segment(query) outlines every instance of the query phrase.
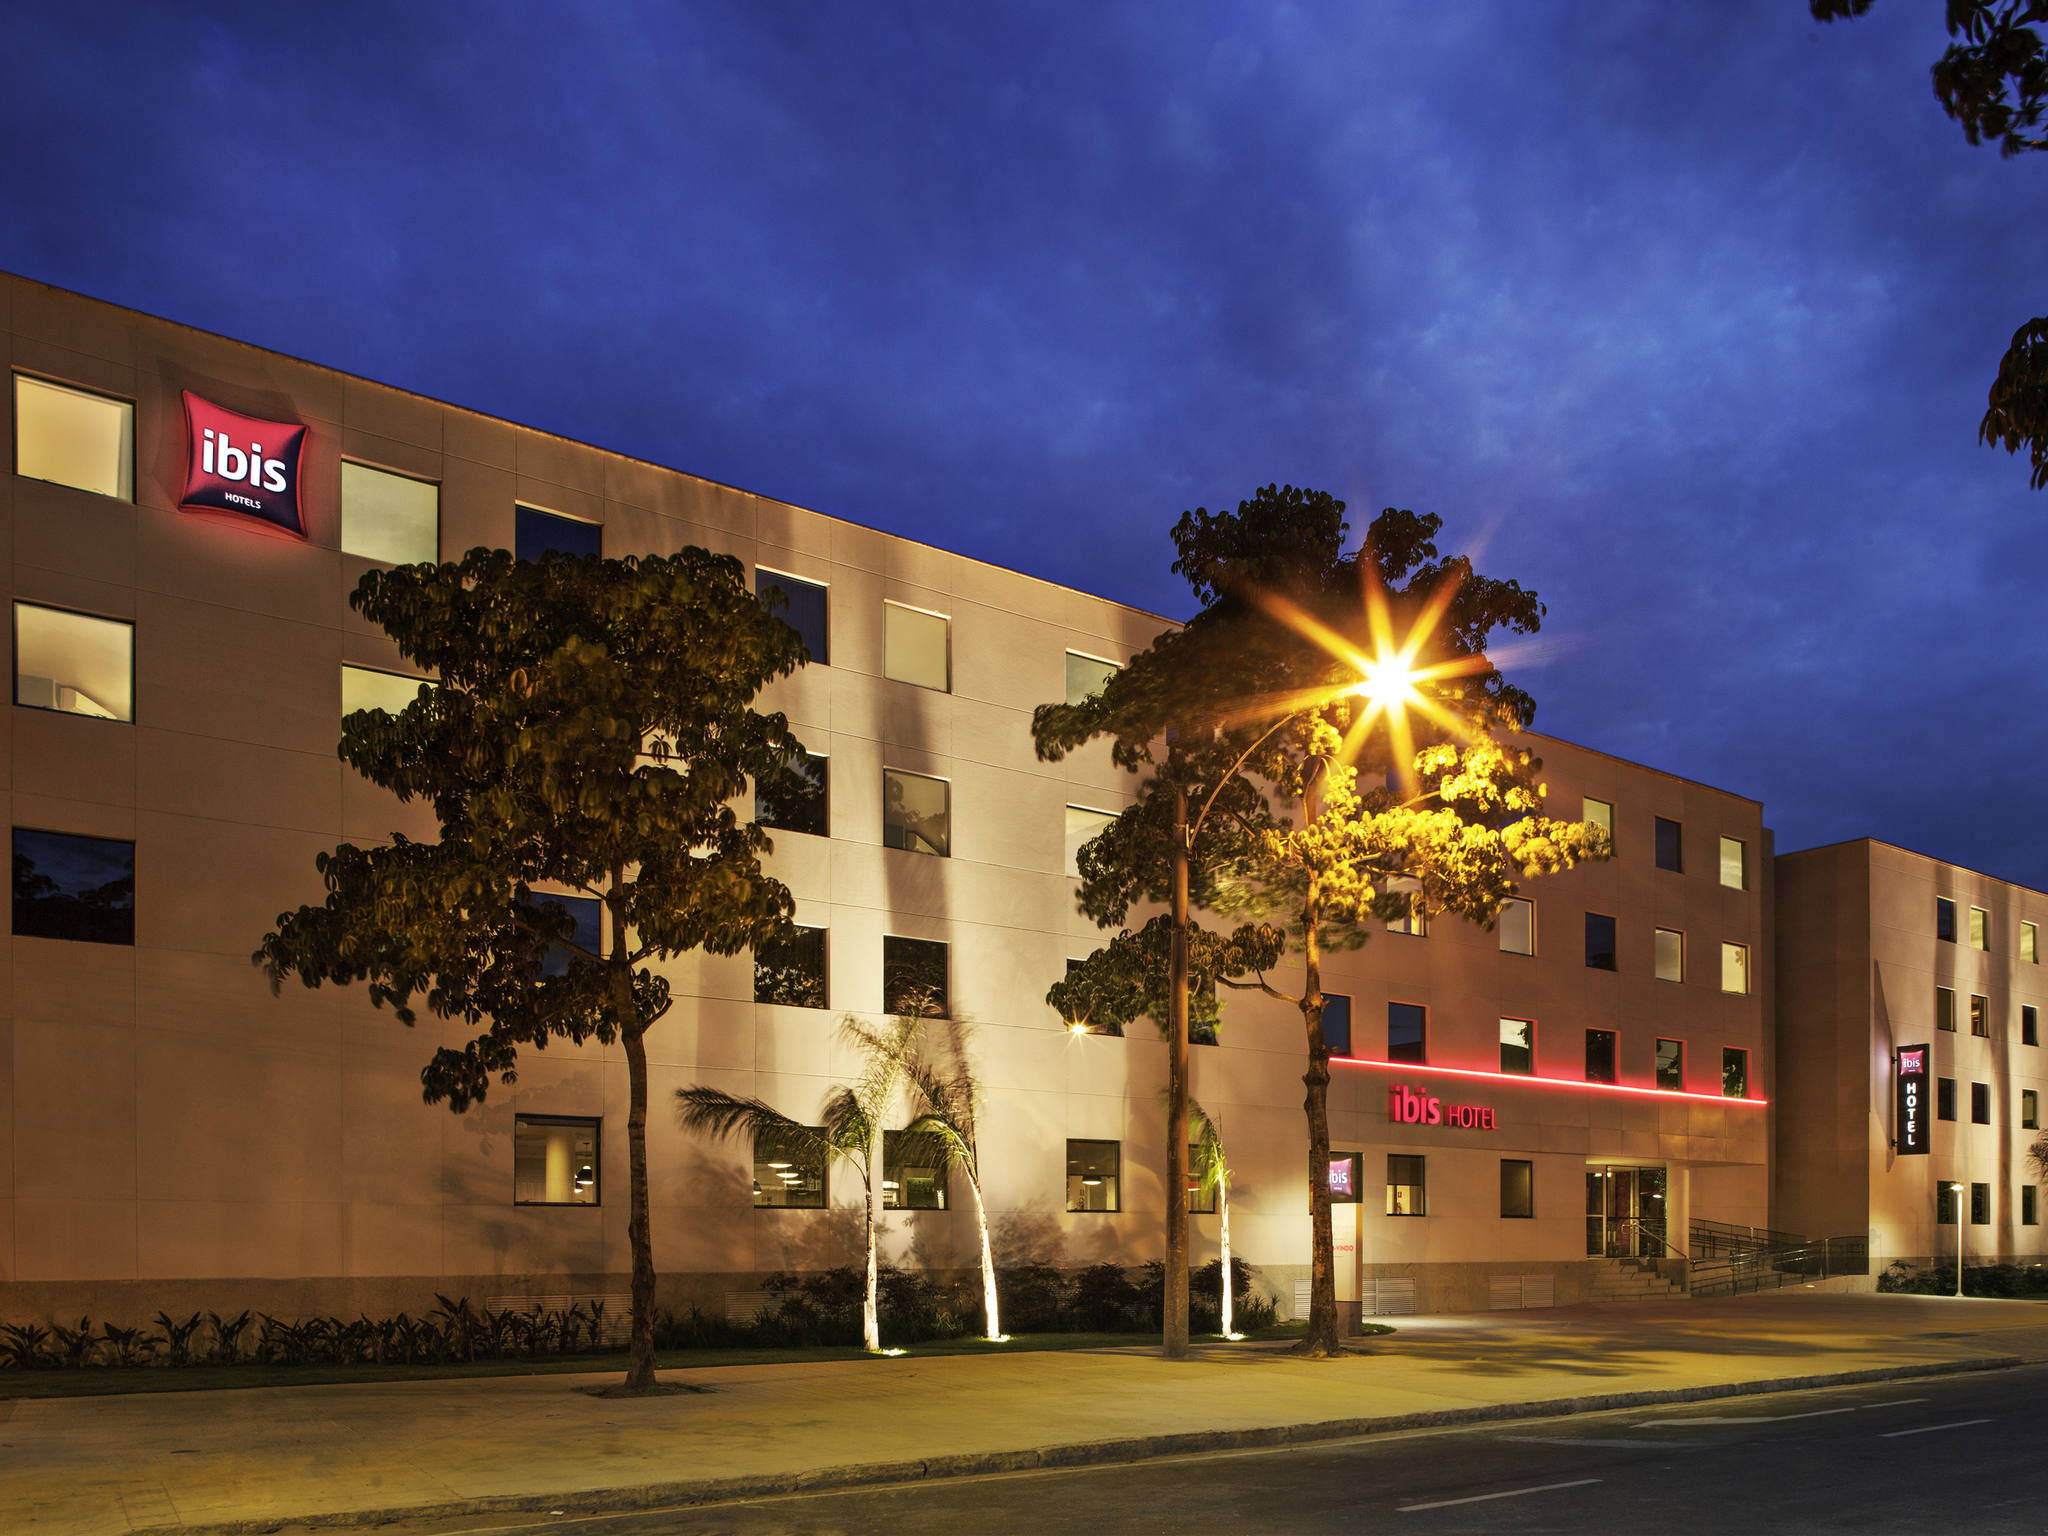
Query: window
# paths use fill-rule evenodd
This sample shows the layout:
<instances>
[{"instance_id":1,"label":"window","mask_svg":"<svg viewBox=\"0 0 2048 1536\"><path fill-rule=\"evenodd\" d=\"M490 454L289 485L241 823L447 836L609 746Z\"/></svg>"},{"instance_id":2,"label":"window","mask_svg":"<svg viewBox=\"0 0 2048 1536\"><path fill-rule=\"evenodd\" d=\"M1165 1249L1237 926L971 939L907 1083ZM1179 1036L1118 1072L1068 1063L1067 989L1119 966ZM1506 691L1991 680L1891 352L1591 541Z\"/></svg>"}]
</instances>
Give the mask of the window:
<instances>
[{"instance_id":1,"label":"window","mask_svg":"<svg viewBox=\"0 0 2048 1536\"><path fill-rule=\"evenodd\" d=\"M1974 1081L1971 1085L1971 1115L1972 1123L1990 1125L1990 1105L1988 1084Z\"/></svg>"},{"instance_id":2,"label":"window","mask_svg":"<svg viewBox=\"0 0 2048 1536\"><path fill-rule=\"evenodd\" d=\"M1733 1098L1748 1098L1747 1066L1748 1051L1741 1048L1723 1048L1723 1096Z\"/></svg>"},{"instance_id":3,"label":"window","mask_svg":"<svg viewBox=\"0 0 2048 1536\"><path fill-rule=\"evenodd\" d=\"M13 934L21 936L121 945L134 944L134 842L18 828L13 831Z\"/></svg>"},{"instance_id":4,"label":"window","mask_svg":"<svg viewBox=\"0 0 2048 1536\"><path fill-rule=\"evenodd\" d=\"M1969 910L1968 919L1969 947L1979 951L1988 951L1988 913L1983 909L1972 906Z\"/></svg>"},{"instance_id":5,"label":"window","mask_svg":"<svg viewBox=\"0 0 2048 1536\"><path fill-rule=\"evenodd\" d=\"M950 621L945 617L891 602L885 604L884 673L887 678L943 691L950 691L949 631Z\"/></svg>"},{"instance_id":6,"label":"window","mask_svg":"<svg viewBox=\"0 0 2048 1536\"><path fill-rule=\"evenodd\" d=\"M1120 1145L1117 1141L1071 1140L1067 1141L1067 1209L1072 1212L1114 1212L1120 1210Z\"/></svg>"},{"instance_id":7,"label":"window","mask_svg":"<svg viewBox=\"0 0 2048 1536\"><path fill-rule=\"evenodd\" d=\"M1215 1183L1204 1186L1199 1144L1190 1144L1188 1150L1188 1170L1187 1209L1190 1214L1217 1214L1218 1192Z\"/></svg>"},{"instance_id":8,"label":"window","mask_svg":"<svg viewBox=\"0 0 2048 1536\"><path fill-rule=\"evenodd\" d=\"M1612 916L1588 912L1585 915L1585 963L1587 967L1612 971L1616 970L1616 923Z\"/></svg>"},{"instance_id":9,"label":"window","mask_svg":"<svg viewBox=\"0 0 2048 1536\"><path fill-rule=\"evenodd\" d=\"M1660 981L1683 982L1684 942L1682 932L1659 928L1654 930L1655 948L1655 975Z\"/></svg>"},{"instance_id":10,"label":"window","mask_svg":"<svg viewBox=\"0 0 2048 1536\"><path fill-rule=\"evenodd\" d=\"M1063 1021L1071 1033L1121 1037L1124 1033L1123 1025L1113 1020L1093 1020L1083 1013L1078 1017L1064 1017ZM1088 963L1082 959L1068 958L1065 962L1065 974L1070 979ZM1199 1027L1191 1017L1190 1024L1190 1042L1194 1044ZM1213 1025L1210 1029L1213 1044Z\"/></svg>"},{"instance_id":11,"label":"window","mask_svg":"<svg viewBox=\"0 0 2048 1536\"><path fill-rule=\"evenodd\" d=\"M1587 1029L1585 1033L1585 1077L1586 1081L1611 1084L1616 1082L1616 1035L1614 1031L1601 1029Z\"/></svg>"},{"instance_id":12,"label":"window","mask_svg":"<svg viewBox=\"0 0 2048 1536\"><path fill-rule=\"evenodd\" d=\"M2038 1095L2037 1090L2020 1090L2020 1123L2022 1129L2038 1129Z\"/></svg>"},{"instance_id":13,"label":"window","mask_svg":"<svg viewBox=\"0 0 2048 1536\"><path fill-rule=\"evenodd\" d=\"M1500 1213L1503 1218L1533 1218L1533 1160L1503 1159L1500 1166Z\"/></svg>"},{"instance_id":14,"label":"window","mask_svg":"<svg viewBox=\"0 0 2048 1536\"><path fill-rule=\"evenodd\" d=\"M785 1209L823 1209L827 1203L827 1156L821 1128L764 1126L755 1131L753 1150L753 1203L756 1208Z\"/></svg>"},{"instance_id":15,"label":"window","mask_svg":"<svg viewBox=\"0 0 2048 1536\"><path fill-rule=\"evenodd\" d=\"M754 953L754 1000L758 1003L821 1009L828 1006L827 955L827 932L824 928L795 926L785 935L758 944Z\"/></svg>"},{"instance_id":16,"label":"window","mask_svg":"<svg viewBox=\"0 0 2048 1536\"><path fill-rule=\"evenodd\" d=\"M1390 897L1405 898L1405 913L1386 922L1386 932L1425 937L1427 929L1426 913L1420 907L1420 882L1412 877L1396 877L1389 878L1386 888Z\"/></svg>"},{"instance_id":17,"label":"window","mask_svg":"<svg viewBox=\"0 0 2048 1536\"><path fill-rule=\"evenodd\" d=\"M884 1130L883 1207L914 1210L944 1210L948 1208L947 1158L943 1141L936 1135L897 1130Z\"/></svg>"},{"instance_id":18,"label":"window","mask_svg":"<svg viewBox=\"0 0 2048 1536\"><path fill-rule=\"evenodd\" d=\"M949 784L944 780L901 770L884 768L883 842L886 847L943 857L949 856Z\"/></svg>"},{"instance_id":19,"label":"window","mask_svg":"<svg viewBox=\"0 0 2048 1536\"><path fill-rule=\"evenodd\" d=\"M1657 868L1673 872L1682 872L1682 823L1658 816L1655 820L1655 862Z\"/></svg>"},{"instance_id":20,"label":"window","mask_svg":"<svg viewBox=\"0 0 2048 1536\"><path fill-rule=\"evenodd\" d=\"M1386 1214L1394 1216L1422 1216L1426 1214L1425 1157L1417 1155L1388 1154L1387 1166Z\"/></svg>"},{"instance_id":21,"label":"window","mask_svg":"<svg viewBox=\"0 0 2048 1536\"><path fill-rule=\"evenodd\" d=\"M1953 943L1956 937L1955 904L1950 898L1936 897L1936 935L1938 940Z\"/></svg>"},{"instance_id":22,"label":"window","mask_svg":"<svg viewBox=\"0 0 2048 1536\"><path fill-rule=\"evenodd\" d=\"M2034 922L2021 922L2020 927L2020 958L2026 963L2039 963L2038 927Z\"/></svg>"},{"instance_id":23,"label":"window","mask_svg":"<svg viewBox=\"0 0 2048 1536\"><path fill-rule=\"evenodd\" d=\"M1332 1204L1362 1204L1362 1168L1363 1156L1360 1152L1334 1155L1328 1166L1327 1181Z\"/></svg>"},{"instance_id":24,"label":"window","mask_svg":"<svg viewBox=\"0 0 2048 1536\"><path fill-rule=\"evenodd\" d=\"M1937 1206L1936 1217L1938 1226L1957 1223L1957 1207L1955 1199L1955 1190L1947 1179L1937 1182Z\"/></svg>"},{"instance_id":25,"label":"window","mask_svg":"<svg viewBox=\"0 0 2048 1536\"><path fill-rule=\"evenodd\" d=\"M432 680L343 664L341 671L341 712L344 717L361 710L374 709L395 716L415 702L421 686L432 686Z\"/></svg>"},{"instance_id":26,"label":"window","mask_svg":"<svg viewBox=\"0 0 2048 1536\"><path fill-rule=\"evenodd\" d=\"M2022 1185L2020 1192L2020 1217L2022 1225L2031 1226L2038 1224L2037 1201L2037 1190L2033 1184Z\"/></svg>"},{"instance_id":27,"label":"window","mask_svg":"<svg viewBox=\"0 0 2048 1536\"><path fill-rule=\"evenodd\" d=\"M21 374L15 374L15 473L21 477L50 482L128 501L133 499L133 404Z\"/></svg>"},{"instance_id":28,"label":"window","mask_svg":"<svg viewBox=\"0 0 2048 1536\"><path fill-rule=\"evenodd\" d=\"M1937 1080L1937 1119L1953 1122L1956 1118L1956 1106L1955 1079L1940 1076Z\"/></svg>"},{"instance_id":29,"label":"window","mask_svg":"<svg viewBox=\"0 0 2048 1536\"><path fill-rule=\"evenodd\" d=\"M1974 1036L1988 1038L1989 1034L1988 1019L1988 1003L1985 997L1978 995L1971 995L1969 1003L1970 1032Z\"/></svg>"},{"instance_id":30,"label":"window","mask_svg":"<svg viewBox=\"0 0 2048 1536\"><path fill-rule=\"evenodd\" d=\"M1974 1182L1970 1186L1970 1221L1972 1225L1987 1225L1990 1218L1990 1187L1988 1183Z\"/></svg>"},{"instance_id":31,"label":"window","mask_svg":"<svg viewBox=\"0 0 2048 1536\"><path fill-rule=\"evenodd\" d=\"M1078 859L1080 848L1118 820L1116 814L1070 805L1066 807L1065 826L1065 855L1064 872L1070 877L1079 877Z\"/></svg>"},{"instance_id":32,"label":"window","mask_svg":"<svg viewBox=\"0 0 2048 1536\"><path fill-rule=\"evenodd\" d=\"M1532 1021L1502 1017L1499 1021L1500 1049L1500 1070L1505 1073L1524 1075L1534 1075L1533 1052L1534 1025Z\"/></svg>"},{"instance_id":33,"label":"window","mask_svg":"<svg viewBox=\"0 0 2048 1536\"><path fill-rule=\"evenodd\" d=\"M16 668L15 704L124 722L133 720L134 628L130 623L17 601L13 608Z\"/></svg>"},{"instance_id":34,"label":"window","mask_svg":"<svg viewBox=\"0 0 2048 1536\"><path fill-rule=\"evenodd\" d=\"M2023 1005L2021 1009L2021 1043L2030 1046L2038 1045L2038 1008L2034 1005Z\"/></svg>"},{"instance_id":35,"label":"window","mask_svg":"<svg viewBox=\"0 0 2048 1536\"><path fill-rule=\"evenodd\" d=\"M1497 924L1498 946L1500 952L1521 955L1533 955L1535 951L1535 915L1533 902L1524 898L1515 897L1503 902Z\"/></svg>"},{"instance_id":36,"label":"window","mask_svg":"<svg viewBox=\"0 0 2048 1536\"><path fill-rule=\"evenodd\" d=\"M522 561L536 561L551 553L574 557L601 555L602 525L515 503L515 557Z\"/></svg>"},{"instance_id":37,"label":"window","mask_svg":"<svg viewBox=\"0 0 2048 1536\"><path fill-rule=\"evenodd\" d=\"M1684 1046L1683 1041L1661 1038L1656 1041L1655 1074L1656 1087L1660 1090L1684 1092Z\"/></svg>"},{"instance_id":38,"label":"window","mask_svg":"<svg viewBox=\"0 0 2048 1536\"><path fill-rule=\"evenodd\" d=\"M1720 883L1724 887L1740 890L1747 890L1746 844L1741 840L1724 836L1719 839L1720 865Z\"/></svg>"},{"instance_id":39,"label":"window","mask_svg":"<svg viewBox=\"0 0 2048 1536\"><path fill-rule=\"evenodd\" d=\"M889 935L883 939L883 962L884 1012L901 1015L922 1009L931 1017L945 1017L948 1010L948 946L942 942Z\"/></svg>"},{"instance_id":40,"label":"window","mask_svg":"<svg viewBox=\"0 0 2048 1536\"><path fill-rule=\"evenodd\" d=\"M1937 986L1935 990L1935 1022L1937 1030L1954 1031L1956 1027L1955 1016L1955 995L1953 989Z\"/></svg>"},{"instance_id":41,"label":"window","mask_svg":"<svg viewBox=\"0 0 2048 1536\"><path fill-rule=\"evenodd\" d=\"M1391 1001L1388 1006L1387 1060L1420 1063L1426 1062L1426 1010L1423 1006Z\"/></svg>"},{"instance_id":42,"label":"window","mask_svg":"<svg viewBox=\"0 0 2048 1536\"><path fill-rule=\"evenodd\" d=\"M527 1115L515 1115L513 1146L515 1204L600 1205L599 1158L600 1120L593 1118Z\"/></svg>"},{"instance_id":43,"label":"window","mask_svg":"<svg viewBox=\"0 0 2048 1536\"><path fill-rule=\"evenodd\" d=\"M1582 820L1597 826L1608 835L1611 844L1613 840L1613 808L1611 803L1590 797L1583 797Z\"/></svg>"},{"instance_id":44,"label":"window","mask_svg":"<svg viewBox=\"0 0 2048 1536\"><path fill-rule=\"evenodd\" d=\"M545 978L565 976L578 949L593 957L602 953L602 903L598 898L535 892L527 904L529 910L558 924L565 914L570 928L565 939L551 941L542 953L542 974Z\"/></svg>"},{"instance_id":45,"label":"window","mask_svg":"<svg viewBox=\"0 0 2048 1536\"><path fill-rule=\"evenodd\" d=\"M1120 669L1116 663L1069 650L1066 654L1066 702L1070 705L1078 705L1098 693Z\"/></svg>"},{"instance_id":46,"label":"window","mask_svg":"<svg viewBox=\"0 0 2048 1536\"><path fill-rule=\"evenodd\" d=\"M1721 991L1731 994L1747 994L1750 989L1749 948L1745 945L1723 941L1721 948Z\"/></svg>"},{"instance_id":47,"label":"window","mask_svg":"<svg viewBox=\"0 0 2048 1536\"><path fill-rule=\"evenodd\" d=\"M1327 1049L1332 1056L1350 1056L1352 1043L1352 998L1347 995L1325 992L1322 1016L1322 1030Z\"/></svg>"},{"instance_id":48,"label":"window","mask_svg":"<svg viewBox=\"0 0 2048 1536\"><path fill-rule=\"evenodd\" d=\"M757 566L755 574L756 595L787 623L797 630L809 654L810 664L829 665L828 590L826 586ZM780 593L780 608L775 606L772 595Z\"/></svg>"},{"instance_id":49,"label":"window","mask_svg":"<svg viewBox=\"0 0 2048 1536\"><path fill-rule=\"evenodd\" d=\"M432 562L438 559L438 485L344 460L341 467L341 539L343 552L391 564Z\"/></svg>"},{"instance_id":50,"label":"window","mask_svg":"<svg viewBox=\"0 0 2048 1536\"><path fill-rule=\"evenodd\" d=\"M822 755L802 752L789 759L788 772L776 783L756 782L755 819L763 827L822 837L829 836L829 759Z\"/></svg>"}]
</instances>

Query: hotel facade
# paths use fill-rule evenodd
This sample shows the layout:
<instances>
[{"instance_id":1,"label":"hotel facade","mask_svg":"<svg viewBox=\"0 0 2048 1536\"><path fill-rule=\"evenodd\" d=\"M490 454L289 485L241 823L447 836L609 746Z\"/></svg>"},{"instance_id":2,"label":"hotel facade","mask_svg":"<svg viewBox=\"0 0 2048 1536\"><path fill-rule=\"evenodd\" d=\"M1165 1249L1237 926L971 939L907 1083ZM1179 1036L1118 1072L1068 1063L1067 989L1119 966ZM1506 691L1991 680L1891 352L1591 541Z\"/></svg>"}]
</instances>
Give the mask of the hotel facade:
<instances>
[{"instance_id":1,"label":"hotel facade","mask_svg":"<svg viewBox=\"0 0 2048 1536\"><path fill-rule=\"evenodd\" d=\"M623 1057L598 1045L522 1053L518 1079L463 1116L421 1102L419 1072L434 1047L466 1038L427 1017L409 1030L354 989L272 991L248 957L282 911L323 896L313 859L339 842L434 836L434 823L354 776L334 752L345 710L408 701L422 681L346 600L366 569L490 547L644 555L696 544L737 557L758 589L780 588L815 660L763 694L813 753L812 794L764 810L800 933L776 956L686 957L666 969L679 1002L649 1036L652 1223L663 1305L742 1306L772 1271L825 1269L856 1258L861 1187L777 1146L710 1143L677 1125L673 1090L698 1082L757 1097L806 1122L857 1069L841 1021L882 1017L912 982L938 985L986 1092L979 1149L999 1261L1077 1266L1158 1258L1163 1231L1163 1051L1154 1032L1078 1033L1043 1002L1048 986L1101 938L1074 909L1074 850L1133 793L1100 746L1048 765L1031 748L1032 708L1089 691L1165 626L1158 616L911 541L10 276L0 278L12 468L0 496L9 547L16 685L4 760L15 870L0 1032L0 1319L258 1308L277 1314L419 1311L437 1292L485 1303L623 1293L627 1266ZM1552 814L1582 814L1612 829L1615 859L1533 883L1492 932L1449 919L1385 930L1327 964L1340 1294L1358 1313L1561 1304L1603 1294L1619 1254L1675 1265L1693 1222L1775 1226L1773 1141L1784 1121L1773 991L1790 970L1774 939L1774 853L1756 801L1540 736ZM1216 1044L1194 1048L1193 1086L1230 1148L1234 1244L1287 1315L1308 1272L1302 1027L1295 1012L1260 998L1229 1001ZM886 1257L906 1267L965 1272L974 1262L974 1214L961 1180L891 1163ZM1848 1200L1786 1206L1819 1226L1863 1220ZM1195 1263L1216 1255L1217 1217L1192 1218Z\"/></svg>"}]
</instances>

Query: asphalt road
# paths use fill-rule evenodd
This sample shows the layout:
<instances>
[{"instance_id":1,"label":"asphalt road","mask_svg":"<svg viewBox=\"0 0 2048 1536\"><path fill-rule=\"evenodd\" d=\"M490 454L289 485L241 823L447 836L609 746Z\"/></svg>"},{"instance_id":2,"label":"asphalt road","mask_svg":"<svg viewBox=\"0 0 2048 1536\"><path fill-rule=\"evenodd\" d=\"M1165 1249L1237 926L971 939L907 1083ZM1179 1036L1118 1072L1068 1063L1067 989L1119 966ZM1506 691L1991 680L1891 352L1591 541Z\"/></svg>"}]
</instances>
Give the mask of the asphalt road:
<instances>
[{"instance_id":1,"label":"asphalt road","mask_svg":"<svg viewBox=\"0 0 2048 1536\"><path fill-rule=\"evenodd\" d=\"M1989 1373L1376 1437L1291 1450L1226 1453L1072 1471L1002 1475L883 1489L795 1496L592 1520L561 1518L468 1528L472 1534L551 1532L563 1536L963 1536L984 1532L1095 1536L1105 1533L1396 1533L1401 1536L1478 1532L1748 1533L2036 1533L2048 1531L2048 1486L2040 1472L2048 1441L2048 1366Z\"/></svg>"}]
</instances>

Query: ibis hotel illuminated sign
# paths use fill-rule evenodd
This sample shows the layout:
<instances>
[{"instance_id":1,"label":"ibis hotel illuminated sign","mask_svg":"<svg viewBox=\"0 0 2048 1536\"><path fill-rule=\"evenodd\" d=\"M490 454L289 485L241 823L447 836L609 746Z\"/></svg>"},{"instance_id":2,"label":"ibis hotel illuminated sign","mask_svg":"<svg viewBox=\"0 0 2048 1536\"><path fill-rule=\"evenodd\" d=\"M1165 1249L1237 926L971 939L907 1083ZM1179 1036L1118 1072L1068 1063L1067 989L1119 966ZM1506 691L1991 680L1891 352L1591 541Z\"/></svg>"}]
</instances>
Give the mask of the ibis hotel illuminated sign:
<instances>
[{"instance_id":1,"label":"ibis hotel illuminated sign","mask_svg":"<svg viewBox=\"0 0 2048 1536\"><path fill-rule=\"evenodd\" d=\"M1442 1125L1460 1128L1498 1130L1494 1108L1487 1106L1445 1103L1438 1097L1402 1085L1389 1088L1389 1119L1398 1124Z\"/></svg>"},{"instance_id":2,"label":"ibis hotel illuminated sign","mask_svg":"<svg viewBox=\"0 0 2048 1536\"><path fill-rule=\"evenodd\" d=\"M1900 1047L1896 1061L1896 1152L1902 1155L1924 1155L1929 1153L1931 1144L1928 1098L1929 1045Z\"/></svg>"},{"instance_id":3,"label":"ibis hotel illuminated sign","mask_svg":"<svg viewBox=\"0 0 2048 1536\"><path fill-rule=\"evenodd\" d=\"M188 390L183 392L189 439L187 475L180 506L183 510L253 517L303 538L305 533L300 500L301 457L308 428L301 424L272 422L235 413L207 401Z\"/></svg>"}]
</instances>

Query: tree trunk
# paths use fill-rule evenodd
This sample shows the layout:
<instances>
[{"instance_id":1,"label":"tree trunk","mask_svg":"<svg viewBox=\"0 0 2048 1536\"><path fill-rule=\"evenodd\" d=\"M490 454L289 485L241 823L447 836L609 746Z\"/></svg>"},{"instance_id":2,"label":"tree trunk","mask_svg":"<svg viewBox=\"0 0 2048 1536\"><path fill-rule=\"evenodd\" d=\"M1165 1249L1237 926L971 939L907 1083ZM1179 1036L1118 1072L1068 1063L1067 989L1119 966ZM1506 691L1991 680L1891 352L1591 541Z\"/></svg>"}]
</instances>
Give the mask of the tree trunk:
<instances>
[{"instance_id":1,"label":"tree trunk","mask_svg":"<svg viewBox=\"0 0 2048 1536\"><path fill-rule=\"evenodd\" d=\"M1189 1277L1188 1229L1189 1011L1190 842L1185 789L1177 784L1173 785L1172 922L1169 986L1169 1070L1167 1127L1166 1230L1163 1306L1163 1355L1174 1360L1188 1355Z\"/></svg>"},{"instance_id":2,"label":"tree trunk","mask_svg":"<svg viewBox=\"0 0 2048 1536\"><path fill-rule=\"evenodd\" d=\"M1234 1337L1233 1282L1227 1180L1219 1178L1217 1182L1218 1206L1220 1221L1220 1252L1221 1258L1220 1281L1220 1325L1223 1336L1227 1339Z\"/></svg>"},{"instance_id":3,"label":"tree trunk","mask_svg":"<svg viewBox=\"0 0 2048 1536\"><path fill-rule=\"evenodd\" d=\"M1320 903L1317 881L1311 875L1303 903L1305 985L1301 1006L1306 1027L1309 1061L1304 1077L1308 1143L1312 1251L1310 1309L1307 1334L1300 1352L1316 1359L1341 1354L1335 1293L1334 1250L1329 1186L1330 1140L1328 1113L1329 1055L1322 1024L1324 998L1320 990L1318 927Z\"/></svg>"},{"instance_id":4,"label":"tree trunk","mask_svg":"<svg viewBox=\"0 0 2048 1536\"><path fill-rule=\"evenodd\" d=\"M628 1371L624 1386L635 1391L651 1389L655 1383L652 1334L652 1315L655 1275L651 1244L646 1136L648 1080L644 1030L629 1025L620 1031L629 1071L629 1113L627 1122L630 1172L630 1207L628 1231L631 1254L631 1299L632 1315Z\"/></svg>"},{"instance_id":5,"label":"tree trunk","mask_svg":"<svg viewBox=\"0 0 2048 1536\"><path fill-rule=\"evenodd\" d=\"M866 1278L862 1320L864 1347L871 1352L880 1352L878 1304L878 1232L882 1221L883 1185L885 1174L885 1135L878 1106L872 1115L868 1162L866 1229L867 1233Z\"/></svg>"},{"instance_id":6,"label":"tree trunk","mask_svg":"<svg viewBox=\"0 0 2048 1536\"><path fill-rule=\"evenodd\" d=\"M1003 1340L998 1317L998 1299L995 1267L993 1261L988 1219L978 1178L974 1172L968 1171L970 1187L975 1203L980 1249L980 1262L984 1294L985 1334L992 1343Z\"/></svg>"}]
</instances>

